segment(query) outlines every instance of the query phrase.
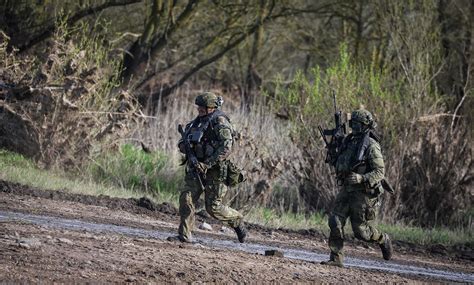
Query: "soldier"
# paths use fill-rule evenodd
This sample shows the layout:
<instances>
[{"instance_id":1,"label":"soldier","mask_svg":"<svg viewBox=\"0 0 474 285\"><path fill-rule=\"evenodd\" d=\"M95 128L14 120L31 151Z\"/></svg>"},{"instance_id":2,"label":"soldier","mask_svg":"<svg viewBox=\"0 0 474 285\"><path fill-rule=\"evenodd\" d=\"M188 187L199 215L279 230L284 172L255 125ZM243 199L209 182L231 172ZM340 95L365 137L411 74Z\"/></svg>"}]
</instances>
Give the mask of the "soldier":
<instances>
[{"instance_id":1,"label":"soldier","mask_svg":"<svg viewBox=\"0 0 474 285\"><path fill-rule=\"evenodd\" d=\"M185 171L185 186L180 195L179 203L180 223L177 236L169 237L169 241L192 242L192 232L195 220L195 205L203 191L205 195L205 209L213 217L227 224L234 229L237 235L239 242L244 243L247 233L243 223L243 216L239 212L222 203L227 190L225 183L230 162L227 160L233 145L233 127L229 119L219 108L223 99L210 92L205 92L198 95L195 100L198 112L198 116L186 126L183 137L193 137L192 146L192 151L198 161L195 169L193 169L188 156ZM180 151L186 153L184 142L182 138L178 144ZM194 170L198 175L192 175Z\"/></svg>"},{"instance_id":2,"label":"soldier","mask_svg":"<svg viewBox=\"0 0 474 285\"><path fill-rule=\"evenodd\" d=\"M371 132L376 126L371 113L365 110L360 109L352 112L349 125L353 132L343 139L341 150L335 162L336 173L338 181L342 188L336 198L335 205L328 222L330 228L329 245L331 251L329 261L323 261L321 264L343 267L343 255L344 227L347 219L350 219L355 237L360 240L377 243L380 247L384 260L390 260L392 255L392 244L388 234L382 233L374 227L373 223L379 203L379 196L384 192L381 182L384 177L384 162L377 136Z\"/></svg>"}]
</instances>

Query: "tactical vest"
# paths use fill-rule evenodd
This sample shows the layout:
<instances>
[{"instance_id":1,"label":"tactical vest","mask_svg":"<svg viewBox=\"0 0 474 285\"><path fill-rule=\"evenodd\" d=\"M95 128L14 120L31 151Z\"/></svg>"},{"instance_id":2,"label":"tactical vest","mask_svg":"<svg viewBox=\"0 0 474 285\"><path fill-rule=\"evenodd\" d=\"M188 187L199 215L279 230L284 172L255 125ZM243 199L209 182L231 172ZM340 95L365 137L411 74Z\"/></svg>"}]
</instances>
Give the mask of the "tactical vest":
<instances>
[{"instance_id":1,"label":"tactical vest","mask_svg":"<svg viewBox=\"0 0 474 285\"><path fill-rule=\"evenodd\" d=\"M202 162L207 158L211 156L218 147L218 136L216 132L215 126L217 125L219 117L224 117L230 124L230 119L226 114L219 110L215 110L212 114L204 117L198 117L196 118L186 126L186 131L185 135L189 138L193 148L195 154L197 159ZM233 138L235 133L231 123L231 128L232 136Z\"/></svg>"},{"instance_id":2,"label":"tactical vest","mask_svg":"<svg viewBox=\"0 0 474 285\"><path fill-rule=\"evenodd\" d=\"M374 134L370 131L361 138L355 138L352 134L346 137L344 140L340 155L338 157L336 163L336 171L338 178L343 180L348 173L354 172L360 174L364 174L371 171L367 162L367 151L371 143L371 138L378 142L379 138Z\"/></svg>"}]
</instances>

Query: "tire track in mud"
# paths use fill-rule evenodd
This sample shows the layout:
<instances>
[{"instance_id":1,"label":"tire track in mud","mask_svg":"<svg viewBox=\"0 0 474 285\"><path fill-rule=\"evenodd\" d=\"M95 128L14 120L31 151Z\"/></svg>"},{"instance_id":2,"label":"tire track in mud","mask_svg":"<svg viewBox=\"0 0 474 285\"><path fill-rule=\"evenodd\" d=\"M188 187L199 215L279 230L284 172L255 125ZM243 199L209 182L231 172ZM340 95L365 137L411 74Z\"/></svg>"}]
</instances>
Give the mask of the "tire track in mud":
<instances>
[{"instance_id":1,"label":"tire track in mud","mask_svg":"<svg viewBox=\"0 0 474 285\"><path fill-rule=\"evenodd\" d=\"M19 221L32 223L40 226L81 231L86 231L100 233L112 233L145 238L151 238L163 240L174 234L169 232L143 229L130 227L88 222L72 219L67 219L48 216L33 215L14 212L10 212L0 211L0 221L6 222L11 221ZM444 280L474 283L474 274L436 269L432 268L401 264L393 262L370 260L355 258L346 258L345 265L351 267L402 274L424 276L440 280ZM284 257L318 263L327 258L327 254L318 253L306 250L302 250L252 243L241 244L233 241L215 239L199 236L196 240L196 246L200 245L212 248L216 248L238 250L250 253L264 254L265 250L274 249L284 252Z\"/></svg>"}]
</instances>

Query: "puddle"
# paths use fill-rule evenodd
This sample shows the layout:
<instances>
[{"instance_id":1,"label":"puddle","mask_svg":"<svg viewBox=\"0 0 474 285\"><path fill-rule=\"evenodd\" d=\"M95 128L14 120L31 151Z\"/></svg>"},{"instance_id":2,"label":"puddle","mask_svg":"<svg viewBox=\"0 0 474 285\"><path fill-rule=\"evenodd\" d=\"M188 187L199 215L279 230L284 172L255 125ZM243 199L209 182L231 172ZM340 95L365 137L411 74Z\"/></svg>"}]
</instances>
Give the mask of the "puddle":
<instances>
[{"instance_id":1,"label":"puddle","mask_svg":"<svg viewBox=\"0 0 474 285\"><path fill-rule=\"evenodd\" d=\"M0 211L0 221L24 221L43 226L75 230L82 230L103 233L114 233L145 238L165 239L170 236L175 235L174 232L157 231L121 226L106 224L100 224L71 219L67 219L52 217ZM426 267L422 267L399 264L394 262L370 260L346 257L345 262L346 267L352 267L396 273L423 276L428 276L433 278L453 281L474 283L474 274L441 270ZM200 244L214 248L232 249L252 253L264 254L265 250L274 249L284 252L286 258L296 259L318 263L329 258L327 253L322 254L306 250L301 250L251 243L241 244L235 241L229 240L219 240L197 236L196 241Z\"/></svg>"}]
</instances>

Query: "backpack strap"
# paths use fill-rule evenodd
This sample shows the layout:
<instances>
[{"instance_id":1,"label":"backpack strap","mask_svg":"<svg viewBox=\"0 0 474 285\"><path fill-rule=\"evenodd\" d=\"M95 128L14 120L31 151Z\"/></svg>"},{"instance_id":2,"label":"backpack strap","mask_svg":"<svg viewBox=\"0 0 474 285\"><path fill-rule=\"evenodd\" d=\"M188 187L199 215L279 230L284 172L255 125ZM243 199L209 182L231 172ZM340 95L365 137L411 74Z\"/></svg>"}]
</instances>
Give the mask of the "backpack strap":
<instances>
[{"instance_id":1,"label":"backpack strap","mask_svg":"<svg viewBox=\"0 0 474 285\"><path fill-rule=\"evenodd\" d=\"M368 131L364 136L362 140L359 144L357 154L357 161L360 162L366 160L366 152L370 144L370 138L374 139L377 143L380 143L380 137L377 135L372 131Z\"/></svg>"}]
</instances>

